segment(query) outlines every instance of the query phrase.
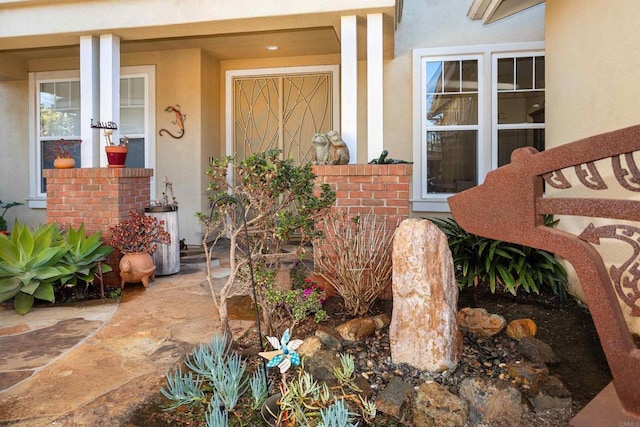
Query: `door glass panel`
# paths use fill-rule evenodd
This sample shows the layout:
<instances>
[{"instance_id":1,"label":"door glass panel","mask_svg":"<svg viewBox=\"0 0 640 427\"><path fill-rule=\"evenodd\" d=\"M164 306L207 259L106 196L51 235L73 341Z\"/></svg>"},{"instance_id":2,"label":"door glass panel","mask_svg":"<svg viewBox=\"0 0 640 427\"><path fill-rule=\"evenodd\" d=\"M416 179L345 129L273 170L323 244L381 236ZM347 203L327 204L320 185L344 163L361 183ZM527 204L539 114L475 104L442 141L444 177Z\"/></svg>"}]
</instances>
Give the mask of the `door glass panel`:
<instances>
[{"instance_id":1,"label":"door glass panel","mask_svg":"<svg viewBox=\"0 0 640 427\"><path fill-rule=\"evenodd\" d=\"M497 60L497 73L498 91L505 90L514 90L514 80L515 82L514 73L514 58L502 58Z\"/></svg>"},{"instance_id":2,"label":"door glass panel","mask_svg":"<svg viewBox=\"0 0 640 427\"><path fill-rule=\"evenodd\" d=\"M477 94L458 94L454 95L429 95L427 99L427 126L448 125L474 125L478 123L478 98Z\"/></svg>"},{"instance_id":3,"label":"door glass panel","mask_svg":"<svg viewBox=\"0 0 640 427\"><path fill-rule=\"evenodd\" d=\"M445 92L461 92L460 81L460 61L445 61L444 64L444 74L445 78L444 89Z\"/></svg>"},{"instance_id":4,"label":"door glass panel","mask_svg":"<svg viewBox=\"0 0 640 427\"><path fill-rule=\"evenodd\" d=\"M545 89L545 57L544 56L540 57L535 57L535 89Z\"/></svg>"},{"instance_id":5,"label":"door glass panel","mask_svg":"<svg viewBox=\"0 0 640 427\"><path fill-rule=\"evenodd\" d=\"M79 81L73 82L49 83L40 83L39 101L40 99L40 137L65 137L68 139L80 135L80 108L72 105L80 105L79 99L71 99L72 94L79 97Z\"/></svg>"}]
</instances>

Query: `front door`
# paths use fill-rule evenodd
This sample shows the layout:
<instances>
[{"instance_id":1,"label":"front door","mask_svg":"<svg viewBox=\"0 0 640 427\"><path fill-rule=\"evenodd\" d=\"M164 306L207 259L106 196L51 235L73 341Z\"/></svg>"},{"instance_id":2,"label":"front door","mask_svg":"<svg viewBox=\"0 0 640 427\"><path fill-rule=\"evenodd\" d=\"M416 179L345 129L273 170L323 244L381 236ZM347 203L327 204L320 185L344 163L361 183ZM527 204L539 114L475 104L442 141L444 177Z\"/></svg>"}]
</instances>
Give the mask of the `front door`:
<instances>
[{"instance_id":1,"label":"front door","mask_svg":"<svg viewBox=\"0 0 640 427\"><path fill-rule=\"evenodd\" d=\"M238 158L245 158L254 153L274 149L282 150L284 158L292 158L299 164L312 161L314 152L311 142L315 134L335 129L339 131L338 90L338 66L325 67L304 67L230 72L230 78L226 83L231 85L232 96L231 105L231 136L233 155Z\"/></svg>"}]
</instances>

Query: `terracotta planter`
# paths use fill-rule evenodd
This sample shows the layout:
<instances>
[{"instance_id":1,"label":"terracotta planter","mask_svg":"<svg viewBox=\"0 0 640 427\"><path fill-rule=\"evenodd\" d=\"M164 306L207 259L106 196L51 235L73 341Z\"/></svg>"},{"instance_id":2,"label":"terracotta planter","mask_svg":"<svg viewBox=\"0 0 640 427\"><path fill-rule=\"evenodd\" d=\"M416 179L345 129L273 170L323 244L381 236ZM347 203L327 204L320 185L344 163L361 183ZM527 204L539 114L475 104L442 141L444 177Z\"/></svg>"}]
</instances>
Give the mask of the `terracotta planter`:
<instances>
[{"instance_id":1,"label":"terracotta planter","mask_svg":"<svg viewBox=\"0 0 640 427\"><path fill-rule=\"evenodd\" d=\"M53 164L54 168L59 169L63 169L74 168L75 166L75 159L73 158L58 158L54 159Z\"/></svg>"},{"instance_id":2,"label":"terracotta planter","mask_svg":"<svg viewBox=\"0 0 640 427\"><path fill-rule=\"evenodd\" d=\"M125 166L126 157L128 152L128 146L115 146L109 145L105 147L106 155L107 153L108 167L111 168L124 168Z\"/></svg>"},{"instance_id":3,"label":"terracotta planter","mask_svg":"<svg viewBox=\"0 0 640 427\"><path fill-rule=\"evenodd\" d=\"M280 407L278 403L282 395L279 393L273 395L266 399L262 406L261 411L261 415L264 420L268 425L273 427L277 425L277 421L280 413Z\"/></svg>"},{"instance_id":4,"label":"terracotta planter","mask_svg":"<svg viewBox=\"0 0 640 427\"><path fill-rule=\"evenodd\" d=\"M134 253L124 254L119 264L121 282L120 287L124 288L125 283L142 283L146 289L149 287L149 282L155 280L155 273L156 267L151 256L146 252L141 252L139 253Z\"/></svg>"}]
</instances>

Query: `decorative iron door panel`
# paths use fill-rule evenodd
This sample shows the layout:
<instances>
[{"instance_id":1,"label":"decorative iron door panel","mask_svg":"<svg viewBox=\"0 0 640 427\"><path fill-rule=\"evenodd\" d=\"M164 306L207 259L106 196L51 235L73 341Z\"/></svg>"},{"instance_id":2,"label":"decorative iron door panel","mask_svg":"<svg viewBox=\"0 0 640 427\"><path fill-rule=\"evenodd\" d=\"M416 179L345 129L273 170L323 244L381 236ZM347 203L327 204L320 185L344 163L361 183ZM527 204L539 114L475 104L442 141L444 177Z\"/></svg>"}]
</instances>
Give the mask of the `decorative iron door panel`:
<instances>
[{"instance_id":1,"label":"decorative iron door panel","mask_svg":"<svg viewBox=\"0 0 640 427\"><path fill-rule=\"evenodd\" d=\"M280 75L235 77L233 81L233 131L234 157L245 158L254 153L274 149L281 149L285 158L292 158L299 164L314 160L311 141L315 133L333 130L333 74L329 72L313 73L287 74Z\"/></svg>"}]
</instances>

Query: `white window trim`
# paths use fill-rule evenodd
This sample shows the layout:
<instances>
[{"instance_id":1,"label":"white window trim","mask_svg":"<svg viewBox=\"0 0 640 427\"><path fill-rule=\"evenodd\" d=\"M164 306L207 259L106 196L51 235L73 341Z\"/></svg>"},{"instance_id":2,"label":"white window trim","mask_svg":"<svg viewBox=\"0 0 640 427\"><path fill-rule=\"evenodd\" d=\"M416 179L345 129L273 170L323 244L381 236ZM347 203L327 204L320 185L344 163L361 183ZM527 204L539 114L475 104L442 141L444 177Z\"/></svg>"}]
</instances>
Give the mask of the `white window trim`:
<instances>
[{"instance_id":1,"label":"white window trim","mask_svg":"<svg viewBox=\"0 0 640 427\"><path fill-rule=\"evenodd\" d=\"M525 57L528 52L544 52L544 42L524 42L522 43L512 43L462 46L447 48L434 48L414 49L412 61L413 99L413 151L414 171L412 185L413 189L411 201L413 212L451 212L446 198L454 194L440 194L423 197L423 188L422 183L426 181L426 168L423 162L423 149L426 136L425 117L426 100L423 67L424 59L435 60L455 60L461 57L478 56L478 133L477 174L478 184L482 183L493 164L493 153L495 152L493 132L493 115L486 113L494 110L493 90L494 78L486 78L493 75L493 56L507 52L512 56L518 55L521 51Z\"/></svg>"},{"instance_id":2,"label":"white window trim","mask_svg":"<svg viewBox=\"0 0 640 427\"><path fill-rule=\"evenodd\" d=\"M66 71L36 72L29 73L29 170L29 195L26 199L29 208L42 209L47 207L45 194L39 192L39 183L41 179L41 156L39 150L39 139L37 134L38 126L38 86L40 82L65 80L80 80L80 70L68 70ZM156 161L155 120L155 65L121 67L121 78L146 77L145 96L147 101L145 107L145 131L148 138L145 148L145 168L155 168ZM155 198L156 189L154 176L151 180L151 199ZM89 123L89 118L81 118L81 123Z\"/></svg>"},{"instance_id":3,"label":"white window trim","mask_svg":"<svg viewBox=\"0 0 640 427\"><path fill-rule=\"evenodd\" d=\"M330 72L333 74L332 83L333 121L335 129L340 129L340 76L339 72L340 68L338 65L327 65L323 66L307 66L289 67L267 68L240 70L227 70L225 76L225 118L226 124L225 147L227 155L232 155L233 149L233 79L237 77L252 76L265 76L272 75L313 73L322 72Z\"/></svg>"}]
</instances>

